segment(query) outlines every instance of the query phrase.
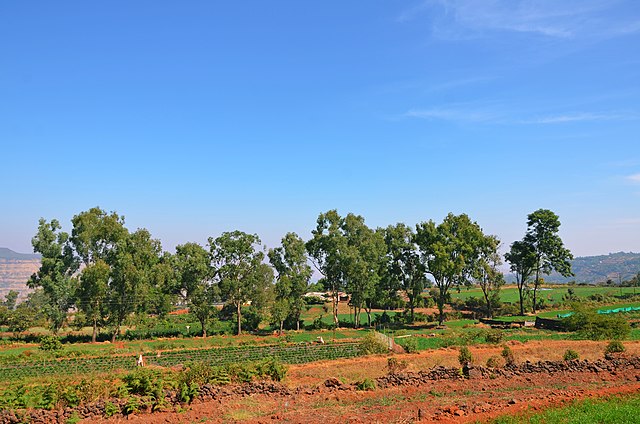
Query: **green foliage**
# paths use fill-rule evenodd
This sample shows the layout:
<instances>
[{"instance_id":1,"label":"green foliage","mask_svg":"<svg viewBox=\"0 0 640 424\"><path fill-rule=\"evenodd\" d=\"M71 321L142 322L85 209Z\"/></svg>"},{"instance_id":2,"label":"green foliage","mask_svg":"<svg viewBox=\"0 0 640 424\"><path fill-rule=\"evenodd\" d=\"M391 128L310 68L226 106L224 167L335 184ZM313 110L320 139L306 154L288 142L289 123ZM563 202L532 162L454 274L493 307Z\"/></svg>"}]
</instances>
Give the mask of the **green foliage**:
<instances>
[{"instance_id":1,"label":"green foliage","mask_svg":"<svg viewBox=\"0 0 640 424\"><path fill-rule=\"evenodd\" d=\"M356 385L358 390L365 391L372 391L376 389L377 387L375 381L371 379L367 378L364 379L364 380L357 383Z\"/></svg>"},{"instance_id":2,"label":"green foliage","mask_svg":"<svg viewBox=\"0 0 640 424\"><path fill-rule=\"evenodd\" d=\"M408 365L406 361L399 361L394 357L390 357L387 361L387 366L388 374L392 375L400 372L407 368Z\"/></svg>"},{"instance_id":3,"label":"green foliage","mask_svg":"<svg viewBox=\"0 0 640 424\"><path fill-rule=\"evenodd\" d=\"M178 397L181 402L186 403L190 403L198 396L199 392L199 385L195 383L188 384L184 382L179 386Z\"/></svg>"},{"instance_id":4,"label":"green foliage","mask_svg":"<svg viewBox=\"0 0 640 424\"><path fill-rule=\"evenodd\" d=\"M640 396L636 393L631 395L619 397L617 396L600 399L590 399L575 401L568 405L558 408L551 408L539 413L520 415L507 415L491 421L492 424L521 424L528 423L532 424L553 423L571 424L600 423L612 424L637 422L637 413L640 408Z\"/></svg>"},{"instance_id":5,"label":"green foliage","mask_svg":"<svg viewBox=\"0 0 640 424\"><path fill-rule=\"evenodd\" d=\"M419 344L416 338L414 337L410 337L406 338L398 339L397 343L408 353L414 353L418 351L419 349Z\"/></svg>"},{"instance_id":6,"label":"green foliage","mask_svg":"<svg viewBox=\"0 0 640 424\"><path fill-rule=\"evenodd\" d=\"M561 321L566 324L567 330L578 332L581 336L591 340L622 339L629 335L630 330L630 326L627 320L623 316L614 314L598 314L594 311L585 308L578 305L574 305L574 313Z\"/></svg>"},{"instance_id":7,"label":"green foliage","mask_svg":"<svg viewBox=\"0 0 640 424\"><path fill-rule=\"evenodd\" d=\"M564 360L567 361L575 360L579 359L579 355L575 350L567 349L564 354L563 357Z\"/></svg>"},{"instance_id":8,"label":"green foliage","mask_svg":"<svg viewBox=\"0 0 640 424\"><path fill-rule=\"evenodd\" d=\"M462 346L459 351L458 360L461 366L466 366L472 363L473 362L473 358L471 353L467 346Z\"/></svg>"},{"instance_id":9,"label":"green foliage","mask_svg":"<svg viewBox=\"0 0 640 424\"><path fill-rule=\"evenodd\" d=\"M123 411L124 415L129 415L134 413L138 411L140 407L140 403L137 397L129 397L123 408Z\"/></svg>"},{"instance_id":10,"label":"green foliage","mask_svg":"<svg viewBox=\"0 0 640 424\"><path fill-rule=\"evenodd\" d=\"M376 336L374 332L369 331L360 341L359 345L359 349L361 353L365 355L370 354L378 354L387 353L389 350L387 343L386 343Z\"/></svg>"},{"instance_id":11,"label":"green foliage","mask_svg":"<svg viewBox=\"0 0 640 424\"><path fill-rule=\"evenodd\" d=\"M121 411L120 410L116 405L109 401L107 401L104 406L104 414L106 418L108 418L119 413Z\"/></svg>"},{"instance_id":12,"label":"green foliage","mask_svg":"<svg viewBox=\"0 0 640 424\"><path fill-rule=\"evenodd\" d=\"M512 350L511 351L510 347L505 345L502 350L501 355L504 359L506 365L514 365L515 363L515 357Z\"/></svg>"},{"instance_id":13,"label":"green foliage","mask_svg":"<svg viewBox=\"0 0 640 424\"><path fill-rule=\"evenodd\" d=\"M60 341L58 337L51 335L46 335L42 337L41 336L39 349L45 351L59 351L63 349L62 343Z\"/></svg>"},{"instance_id":14,"label":"green foliage","mask_svg":"<svg viewBox=\"0 0 640 424\"><path fill-rule=\"evenodd\" d=\"M162 371L141 367L125 375L122 379L128 392L132 394L135 394L143 396L151 396L159 400L163 395L163 380Z\"/></svg>"},{"instance_id":15,"label":"green foliage","mask_svg":"<svg viewBox=\"0 0 640 424\"><path fill-rule=\"evenodd\" d=\"M621 353L625 352L626 349L624 345L618 340L611 340L605 349L605 356L606 356L617 353Z\"/></svg>"},{"instance_id":16,"label":"green foliage","mask_svg":"<svg viewBox=\"0 0 640 424\"><path fill-rule=\"evenodd\" d=\"M258 375L262 377L262 376L266 376L270 378L274 381L279 382L283 380L287 374L288 368L278 360L275 358L266 358L257 364Z\"/></svg>"},{"instance_id":17,"label":"green foliage","mask_svg":"<svg viewBox=\"0 0 640 424\"><path fill-rule=\"evenodd\" d=\"M472 221L466 214L456 215L449 213L442 223L437 225L432 221L420 223L417 227L415 240L420 250L421 263L425 265L427 273L432 276L436 287L436 302L439 312L439 325L444 322L444 306L447 301L451 287L457 285L473 272L476 267L482 252L480 248L483 244L486 237L477 223Z\"/></svg>"},{"instance_id":18,"label":"green foliage","mask_svg":"<svg viewBox=\"0 0 640 424\"><path fill-rule=\"evenodd\" d=\"M499 344L503 341L504 337L504 332L500 330L491 330L486 333L485 339L487 343L494 344Z\"/></svg>"},{"instance_id":19,"label":"green foliage","mask_svg":"<svg viewBox=\"0 0 640 424\"><path fill-rule=\"evenodd\" d=\"M492 356L487 359L486 366L490 368L498 368L500 365L500 361L499 357L494 355L495 356Z\"/></svg>"}]
</instances>

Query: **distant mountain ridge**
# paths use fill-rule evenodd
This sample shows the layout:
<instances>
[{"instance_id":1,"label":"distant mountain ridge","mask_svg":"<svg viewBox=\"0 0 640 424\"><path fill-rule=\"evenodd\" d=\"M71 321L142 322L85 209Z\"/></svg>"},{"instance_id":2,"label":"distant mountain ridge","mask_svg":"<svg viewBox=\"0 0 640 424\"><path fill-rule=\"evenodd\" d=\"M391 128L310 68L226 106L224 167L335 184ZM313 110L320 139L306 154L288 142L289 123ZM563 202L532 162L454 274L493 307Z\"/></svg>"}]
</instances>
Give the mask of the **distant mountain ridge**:
<instances>
[{"instance_id":1,"label":"distant mountain ridge","mask_svg":"<svg viewBox=\"0 0 640 424\"><path fill-rule=\"evenodd\" d=\"M38 254L27 254L19 253L15 252L8 248L0 247L0 259L26 260L39 260L42 256Z\"/></svg>"},{"instance_id":2,"label":"distant mountain ridge","mask_svg":"<svg viewBox=\"0 0 640 424\"><path fill-rule=\"evenodd\" d=\"M564 277L556 273L544 277L545 281L552 282L564 283L575 280L578 283L592 283L605 282L610 279L616 284L620 281L630 280L640 272L640 253L628 252L619 252L606 255L579 257L575 258L572 262L572 270L575 275L574 277Z\"/></svg>"}]
</instances>

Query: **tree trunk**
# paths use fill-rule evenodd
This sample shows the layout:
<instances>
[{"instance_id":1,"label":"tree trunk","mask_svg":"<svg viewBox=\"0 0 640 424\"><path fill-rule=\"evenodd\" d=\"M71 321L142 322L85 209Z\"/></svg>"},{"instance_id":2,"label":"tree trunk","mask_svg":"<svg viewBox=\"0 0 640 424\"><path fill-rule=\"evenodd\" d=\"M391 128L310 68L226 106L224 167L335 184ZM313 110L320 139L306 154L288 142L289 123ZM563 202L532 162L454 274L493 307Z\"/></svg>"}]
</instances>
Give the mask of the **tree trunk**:
<instances>
[{"instance_id":1,"label":"tree trunk","mask_svg":"<svg viewBox=\"0 0 640 424\"><path fill-rule=\"evenodd\" d=\"M522 282L522 283L518 285L519 295L520 311L520 315L523 316L524 314L523 294L524 282Z\"/></svg>"},{"instance_id":2,"label":"tree trunk","mask_svg":"<svg viewBox=\"0 0 640 424\"><path fill-rule=\"evenodd\" d=\"M533 296L533 302L532 311L535 316L536 313L536 305L537 295L537 291L539 284L539 271L537 268L536 273L536 277L534 285Z\"/></svg>"},{"instance_id":3,"label":"tree trunk","mask_svg":"<svg viewBox=\"0 0 640 424\"><path fill-rule=\"evenodd\" d=\"M111 343L115 343L117 335L119 334L120 328L120 324L117 324L116 328L114 330L112 337Z\"/></svg>"},{"instance_id":4,"label":"tree trunk","mask_svg":"<svg viewBox=\"0 0 640 424\"><path fill-rule=\"evenodd\" d=\"M239 335L241 335L241 304L239 303L237 303L237 320L238 318L237 333Z\"/></svg>"},{"instance_id":5,"label":"tree trunk","mask_svg":"<svg viewBox=\"0 0 640 424\"><path fill-rule=\"evenodd\" d=\"M94 343L95 344L97 340L97 318L94 318L93 321L92 341L92 343Z\"/></svg>"},{"instance_id":6,"label":"tree trunk","mask_svg":"<svg viewBox=\"0 0 640 424\"><path fill-rule=\"evenodd\" d=\"M443 324L444 320L444 305L446 293L446 291L443 286L441 286L439 291L439 295L437 300L437 304L439 313L439 318L438 318L440 327Z\"/></svg>"},{"instance_id":7,"label":"tree trunk","mask_svg":"<svg viewBox=\"0 0 640 424\"><path fill-rule=\"evenodd\" d=\"M284 320L280 320L279 335L282 336L283 332L283 328Z\"/></svg>"},{"instance_id":8,"label":"tree trunk","mask_svg":"<svg viewBox=\"0 0 640 424\"><path fill-rule=\"evenodd\" d=\"M296 316L296 330L299 331L300 329L300 314L299 312Z\"/></svg>"},{"instance_id":9,"label":"tree trunk","mask_svg":"<svg viewBox=\"0 0 640 424\"><path fill-rule=\"evenodd\" d=\"M339 296L336 290L335 289L332 297L333 315L334 324L338 329L339 327L338 312L338 303L339 301L338 296Z\"/></svg>"},{"instance_id":10,"label":"tree trunk","mask_svg":"<svg viewBox=\"0 0 640 424\"><path fill-rule=\"evenodd\" d=\"M485 297L485 302L487 306L487 316L488 318L492 318L492 312L489 298L487 292L483 289L482 288L484 299Z\"/></svg>"},{"instance_id":11,"label":"tree trunk","mask_svg":"<svg viewBox=\"0 0 640 424\"><path fill-rule=\"evenodd\" d=\"M202 329L202 337L205 338L207 337L206 324L207 319L201 318L200 321Z\"/></svg>"}]
</instances>

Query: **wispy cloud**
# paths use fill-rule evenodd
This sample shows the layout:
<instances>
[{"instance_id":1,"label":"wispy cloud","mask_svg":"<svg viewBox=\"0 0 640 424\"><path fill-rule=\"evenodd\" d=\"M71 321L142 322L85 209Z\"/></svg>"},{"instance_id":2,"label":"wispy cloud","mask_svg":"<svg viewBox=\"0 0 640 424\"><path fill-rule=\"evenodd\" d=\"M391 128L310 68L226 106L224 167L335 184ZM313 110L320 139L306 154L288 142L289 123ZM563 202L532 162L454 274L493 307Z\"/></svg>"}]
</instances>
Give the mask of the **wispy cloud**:
<instances>
[{"instance_id":1,"label":"wispy cloud","mask_svg":"<svg viewBox=\"0 0 640 424\"><path fill-rule=\"evenodd\" d=\"M636 173L638 174L634 174L626 176L626 180L627 180L633 183L640 184L640 173Z\"/></svg>"},{"instance_id":2,"label":"wispy cloud","mask_svg":"<svg viewBox=\"0 0 640 424\"><path fill-rule=\"evenodd\" d=\"M572 38L580 35L597 36L612 36L640 32L640 24L636 17L617 14L610 15L606 12L613 10L620 4L624 5L625 1L587 0L493 0L485 1L453 0L424 0L402 11L396 19L400 22L406 22L424 15L428 12L434 34L446 38L460 38L478 36L486 32L501 31L535 34L546 37L561 38Z\"/></svg>"},{"instance_id":3,"label":"wispy cloud","mask_svg":"<svg viewBox=\"0 0 640 424\"><path fill-rule=\"evenodd\" d=\"M403 114L403 117L410 118L414 118L430 120L434 120L449 121L463 123L490 123L499 121L501 119L498 113L487 110L477 110L454 107L435 107L437 108L419 109L412 109Z\"/></svg>"},{"instance_id":4,"label":"wispy cloud","mask_svg":"<svg viewBox=\"0 0 640 424\"><path fill-rule=\"evenodd\" d=\"M463 123L485 123L511 125L555 125L584 122L615 121L640 120L640 114L636 113L606 112L584 112L568 113L525 118L514 117L513 112L509 112L506 107L489 106L485 107L472 107L464 105L450 105L420 109L412 109L404 113L402 117L434 120L453 121Z\"/></svg>"},{"instance_id":5,"label":"wispy cloud","mask_svg":"<svg viewBox=\"0 0 640 424\"><path fill-rule=\"evenodd\" d=\"M615 226L622 227L632 227L639 226L640 224L640 218L622 218L624 219L619 219L613 222L614 227Z\"/></svg>"},{"instance_id":6,"label":"wispy cloud","mask_svg":"<svg viewBox=\"0 0 640 424\"><path fill-rule=\"evenodd\" d=\"M628 113L594 113L586 112L588 113L581 112L583 113L572 113L547 116L520 121L524 124L556 124L576 122L587 121L615 121L636 120L640 119L640 115Z\"/></svg>"}]
</instances>

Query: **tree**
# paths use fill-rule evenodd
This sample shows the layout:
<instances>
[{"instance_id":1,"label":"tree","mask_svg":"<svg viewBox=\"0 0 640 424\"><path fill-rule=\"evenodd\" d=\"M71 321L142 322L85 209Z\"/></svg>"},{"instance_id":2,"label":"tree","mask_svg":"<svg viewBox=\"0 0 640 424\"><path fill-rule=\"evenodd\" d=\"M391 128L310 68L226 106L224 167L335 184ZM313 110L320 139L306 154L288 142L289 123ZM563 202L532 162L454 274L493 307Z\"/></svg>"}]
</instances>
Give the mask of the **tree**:
<instances>
[{"instance_id":1,"label":"tree","mask_svg":"<svg viewBox=\"0 0 640 424\"><path fill-rule=\"evenodd\" d=\"M376 288L379 284L385 263L386 247L383 234L368 227L362 216L349 213L342 222L342 229L346 242L346 246L341 253L343 257L341 261L345 280L345 288L351 299L351 304L354 309L354 324L356 328L360 326L360 315L363 307L367 314L368 325L371 326L371 313L375 300Z\"/></svg>"},{"instance_id":2,"label":"tree","mask_svg":"<svg viewBox=\"0 0 640 424\"><path fill-rule=\"evenodd\" d=\"M479 252L473 272L474 279L480 287L482 291L486 306L487 315L490 319L500 301L499 298L500 290L504 282L503 276L498 267L501 263L501 259L498 250L500 243L496 236L486 236L481 244L478 246Z\"/></svg>"},{"instance_id":3,"label":"tree","mask_svg":"<svg viewBox=\"0 0 640 424\"><path fill-rule=\"evenodd\" d=\"M478 253L477 247L484 236L481 229L477 223L471 221L466 214L456 215L449 213L442 223L437 226L433 221L418 223L416 233L416 242L420 250L422 263L425 267L426 272L432 276L437 289L436 302L439 312L439 324L442 325L444 318L444 306L449 297L449 291L452 286L463 284L467 281L473 269Z\"/></svg>"},{"instance_id":4,"label":"tree","mask_svg":"<svg viewBox=\"0 0 640 424\"><path fill-rule=\"evenodd\" d=\"M524 315L524 301L529 279L534 271L536 258L531 245L523 241L514 241L510 247L510 251L505 254L505 260L510 263L510 270L515 274L519 297L520 315Z\"/></svg>"},{"instance_id":5,"label":"tree","mask_svg":"<svg viewBox=\"0 0 640 424\"><path fill-rule=\"evenodd\" d=\"M60 223L54 219L48 222L44 219L40 219L37 233L32 240L34 252L42 254L41 265L38 271L32 275L27 284L31 288L41 287L46 298L45 309L44 311L50 322L54 335L60 329L66 320L68 311L73 304L76 285L76 280L73 276L79 265L69 243L69 234L59 231L61 227Z\"/></svg>"},{"instance_id":6,"label":"tree","mask_svg":"<svg viewBox=\"0 0 640 424\"><path fill-rule=\"evenodd\" d=\"M287 233L282 239L280 247L269 250L268 255L270 263L276 272L275 299L272 309L272 316L279 324L281 334L286 319L290 317L296 322L296 330L300 330L300 316L305 305L303 296L306 292L313 271L307 262L306 250L304 241L295 233Z\"/></svg>"},{"instance_id":7,"label":"tree","mask_svg":"<svg viewBox=\"0 0 640 424\"><path fill-rule=\"evenodd\" d=\"M554 270L566 277L573 275L571 268L571 261L574 257L569 250L564 247L562 240L558 234L559 228L561 224L558 216L550 210L540 209L528 215L527 231L523 241L530 246L535 255L535 260L534 267L535 277L533 291L533 312L535 315L537 303L537 291L541 283L540 274L548 275Z\"/></svg>"},{"instance_id":8,"label":"tree","mask_svg":"<svg viewBox=\"0 0 640 424\"><path fill-rule=\"evenodd\" d=\"M92 343L96 342L98 327L106 313L106 305L104 304L110 279L111 269L107 263L100 258L94 263L90 264L82 270L80 277L80 282L77 293L77 299L76 303L79 310L83 312L91 323L92 327Z\"/></svg>"},{"instance_id":9,"label":"tree","mask_svg":"<svg viewBox=\"0 0 640 424\"><path fill-rule=\"evenodd\" d=\"M98 207L95 207L80 213L72 218L73 229L71 236L71 242L75 250L85 265L97 262L100 259L109 265L114 259L115 249L120 242L127 237L129 232L124 225L124 217L119 215L115 212L108 213Z\"/></svg>"},{"instance_id":10,"label":"tree","mask_svg":"<svg viewBox=\"0 0 640 424\"><path fill-rule=\"evenodd\" d=\"M221 295L224 300L235 306L237 321L237 335L242 333L242 313L241 309L244 304L254 301L260 301L260 297L265 293L273 281L273 272L267 264L263 264L264 255L262 251L256 250L256 246L260 246L261 242L258 236L254 234L249 234L239 231L224 233L216 239L208 238L210 251Z\"/></svg>"},{"instance_id":11,"label":"tree","mask_svg":"<svg viewBox=\"0 0 640 424\"><path fill-rule=\"evenodd\" d=\"M124 224L124 218L114 212L108 213L97 206L76 215L72 218L73 227L70 241L77 255L85 266L80 276L76 303L79 310L84 313L92 327L92 342L96 341L98 327L102 327L107 320L113 321L114 313L114 306L121 302L111 303L106 296L114 296L114 278L118 256L117 248L125 246L126 240L130 235ZM116 335L114 331L114 341Z\"/></svg>"},{"instance_id":12,"label":"tree","mask_svg":"<svg viewBox=\"0 0 640 424\"><path fill-rule=\"evenodd\" d=\"M406 294L411 315L412 322L414 318L414 311L418 304L421 295L427 284L424 267L420 260L419 252L415 242L415 234L411 228L402 223L397 224L389 227L385 230L385 240L387 248L387 271L388 278L392 281L391 285L400 289Z\"/></svg>"},{"instance_id":13,"label":"tree","mask_svg":"<svg viewBox=\"0 0 640 424\"><path fill-rule=\"evenodd\" d=\"M341 252L346 251L346 241L342 232L341 228L343 220L335 209L319 215L316 227L312 232L312 239L307 242L306 247L309 254L314 261L315 267L323 276L332 298L332 312L334 324L337 328L339 326L338 313L339 292L344 288L344 270L341 262L343 259Z\"/></svg>"},{"instance_id":14,"label":"tree","mask_svg":"<svg viewBox=\"0 0 640 424\"><path fill-rule=\"evenodd\" d=\"M153 268L157 264L162 253L161 245L158 240L151 238L151 234L145 229L138 229L116 245L109 285L106 296L109 321L114 328L112 342L116 340L123 322L128 316L137 310L144 309L144 304L149 301L148 292L148 286Z\"/></svg>"},{"instance_id":15,"label":"tree","mask_svg":"<svg viewBox=\"0 0 640 424\"><path fill-rule=\"evenodd\" d=\"M15 290L9 290L9 291L5 296L5 300L2 304L10 311L15 309L17 303L17 299L19 295L19 292Z\"/></svg>"},{"instance_id":16,"label":"tree","mask_svg":"<svg viewBox=\"0 0 640 424\"><path fill-rule=\"evenodd\" d=\"M182 295L189 305L190 312L193 313L201 324L203 337L207 336L206 326L209 319L216 311L214 304L218 294L217 286L213 283L213 270L211 266L211 259L208 251L196 243L185 243L187 244L177 246L174 264L176 277L178 284L178 291Z\"/></svg>"}]
</instances>

